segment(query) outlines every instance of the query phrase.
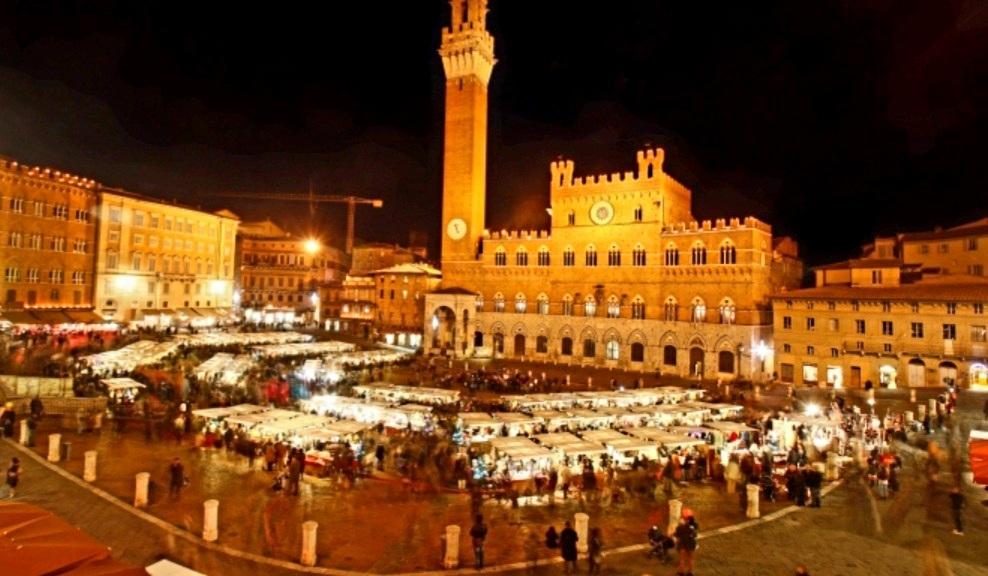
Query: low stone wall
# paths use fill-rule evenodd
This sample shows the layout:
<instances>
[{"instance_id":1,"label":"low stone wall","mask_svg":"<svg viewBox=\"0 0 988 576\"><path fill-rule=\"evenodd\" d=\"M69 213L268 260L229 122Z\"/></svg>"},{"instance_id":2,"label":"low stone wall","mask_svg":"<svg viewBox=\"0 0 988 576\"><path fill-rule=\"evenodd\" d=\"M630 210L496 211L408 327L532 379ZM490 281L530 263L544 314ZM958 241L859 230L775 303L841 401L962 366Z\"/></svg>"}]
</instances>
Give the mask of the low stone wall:
<instances>
[{"instance_id":1,"label":"low stone wall","mask_svg":"<svg viewBox=\"0 0 988 576\"><path fill-rule=\"evenodd\" d=\"M75 416L81 408L88 413L105 412L107 404L107 398L103 397L88 398L84 397L41 397L45 416ZM29 414L31 397L8 398L8 402L13 402L15 411L19 414Z\"/></svg>"}]
</instances>

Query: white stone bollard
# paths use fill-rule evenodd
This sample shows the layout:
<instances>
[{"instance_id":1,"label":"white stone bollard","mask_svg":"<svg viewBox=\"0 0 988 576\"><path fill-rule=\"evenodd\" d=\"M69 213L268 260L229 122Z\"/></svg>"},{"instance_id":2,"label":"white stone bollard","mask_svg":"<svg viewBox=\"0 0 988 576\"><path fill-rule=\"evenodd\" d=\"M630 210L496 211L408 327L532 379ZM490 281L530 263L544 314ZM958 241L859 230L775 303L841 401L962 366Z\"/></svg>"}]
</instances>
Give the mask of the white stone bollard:
<instances>
[{"instance_id":1,"label":"white stone bollard","mask_svg":"<svg viewBox=\"0 0 988 576\"><path fill-rule=\"evenodd\" d=\"M926 406L922 404L918 404L916 408L917 418L920 422L924 421L926 416Z\"/></svg>"},{"instance_id":2,"label":"white stone bollard","mask_svg":"<svg viewBox=\"0 0 988 576\"><path fill-rule=\"evenodd\" d=\"M575 527L578 536L577 547L577 551L580 553L586 553L588 550L588 537L589 515L585 513L577 513L574 515Z\"/></svg>"},{"instance_id":3,"label":"white stone bollard","mask_svg":"<svg viewBox=\"0 0 988 576\"><path fill-rule=\"evenodd\" d=\"M910 393L910 400L911 404L916 402L916 390L911 388Z\"/></svg>"},{"instance_id":4,"label":"white stone bollard","mask_svg":"<svg viewBox=\"0 0 988 576\"><path fill-rule=\"evenodd\" d=\"M97 452L98 451L92 450L85 452L85 458L83 479L88 482L92 482L96 480Z\"/></svg>"},{"instance_id":5,"label":"white stone bollard","mask_svg":"<svg viewBox=\"0 0 988 576\"><path fill-rule=\"evenodd\" d=\"M27 446L30 435L30 431L27 418L20 421L20 438L19 443L24 446Z\"/></svg>"},{"instance_id":6,"label":"white stone bollard","mask_svg":"<svg viewBox=\"0 0 988 576\"><path fill-rule=\"evenodd\" d=\"M208 542L215 542L218 538L218 509L219 501L215 499L211 499L204 502L204 514L203 539Z\"/></svg>"},{"instance_id":7,"label":"white stone bollard","mask_svg":"<svg viewBox=\"0 0 988 576\"><path fill-rule=\"evenodd\" d=\"M827 455L825 478L829 481L835 481L839 479L839 473L840 469L838 461L839 456L836 452L830 451Z\"/></svg>"},{"instance_id":8,"label":"white stone bollard","mask_svg":"<svg viewBox=\"0 0 988 576\"><path fill-rule=\"evenodd\" d=\"M746 488L747 492L747 501L746 518L760 518L759 502L760 488L757 484L747 484Z\"/></svg>"},{"instance_id":9,"label":"white stone bollard","mask_svg":"<svg viewBox=\"0 0 988 576\"><path fill-rule=\"evenodd\" d=\"M150 474L146 472L135 474L136 481L134 506L138 508L145 508L148 504L148 490Z\"/></svg>"},{"instance_id":10,"label":"white stone bollard","mask_svg":"<svg viewBox=\"0 0 988 576\"><path fill-rule=\"evenodd\" d=\"M445 551L443 563L443 568L448 569L458 568L459 563L459 553L460 527L457 525L448 525L445 530Z\"/></svg>"},{"instance_id":11,"label":"white stone bollard","mask_svg":"<svg viewBox=\"0 0 988 576\"><path fill-rule=\"evenodd\" d=\"M906 424L911 424L914 420L914 415L913 411L909 410L908 410L904 412L904 420Z\"/></svg>"},{"instance_id":12,"label":"white stone bollard","mask_svg":"<svg viewBox=\"0 0 988 576\"><path fill-rule=\"evenodd\" d=\"M931 420L937 416L938 412L937 408L938 408L937 400L934 398L928 399L928 412L930 416Z\"/></svg>"},{"instance_id":13,"label":"white stone bollard","mask_svg":"<svg viewBox=\"0 0 988 576\"><path fill-rule=\"evenodd\" d=\"M301 561L299 562L304 566L314 566L316 563L316 544L318 523L314 521L307 521L302 524L303 531Z\"/></svg>"},{"instance_id":14,"label":"white stone bollard","mask_svg":"<svg viewBox=\"0 0 988 576\"><path fill-rule=\"evenodd\" d=\"M683 502L677 499L672 499L668 501L669 507L669 513L668 524L666 533L670 534L674 532L679 523L680 518L682 514Z\"/></svg>"},{"instance_id":15,"label":"white stone bollard","mask_svg":"<svg viewBox=\"0 0 988 576\"><path fill-rule=\"evenodd\" d=\"M47 458L49 462L58 463L61 459L61 434L49 434L49 445L48 456Z\"/></svg>"}]
</instances>

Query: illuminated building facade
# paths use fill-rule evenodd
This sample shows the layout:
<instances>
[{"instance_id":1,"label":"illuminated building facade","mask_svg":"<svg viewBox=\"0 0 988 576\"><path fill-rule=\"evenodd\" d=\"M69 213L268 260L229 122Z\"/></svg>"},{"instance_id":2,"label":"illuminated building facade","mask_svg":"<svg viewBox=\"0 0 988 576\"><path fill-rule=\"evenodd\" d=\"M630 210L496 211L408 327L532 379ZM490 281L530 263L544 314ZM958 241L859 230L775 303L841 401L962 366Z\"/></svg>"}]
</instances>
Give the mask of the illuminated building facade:
<instances>
[{"instance_id":1,"label":"illuminated building facade","mask_svg":"<svg viewBox=\"0 0 988 576\"><path fill-rule=\"evenodd\" d=\"M486 3L482 0L453 3L451 26L443 30L440 52L447 78L443 200L442 289L426 297L425 345L460 355L488 354L720 378L763 378L772 371L770 293L799 285L803 270L794 241L773 237L770 225L751 217L698 222L692 216L691 191L664 171L664 151L656 148L638 152L636 170L619 173L576 176L574 161L561 159L550 164L550 230L487 232L484 223L486 146L487 85L494 63L492 38L485 28Z\"/></svg>"},{"instance_id":2,"label":"illuminated building facade","mask_svg":"<svg viewBox=\"0 0 988 576\"><path fill-rule=\"evenodd\" d=\"M345 272L344 254L337 249L323 244L314 239L294 237L269 220L260 222L242 223L238 230L239 281L241 305L245 310L258 311L268 308L291 312L292 320L318 321L322 306L321 286L341 282ZM262 318L249 311L246 319L251 322L251 317Z\"/></svg>"},{"instance_id":3,"label":"illuminated building facade","mask_svg":"<svg viewBox=\"0 0 988 576\"><path fill-rule=\"evenodd\" d=\"M134 321L156 326L177 324L208 325L228 318L233 303L235 238L238 222L236 216L228 212L210 213L122 191L123 190L99 189L95 298L96 311L105 318L128 322Z\"/></svg>"},{"instance_id":4,"label":"illuminated building facade","mask_svg":"<svg viewBox=\"0 0 988 576\"><path fill-rule=\"evenodd\" d=\"M880 238L864 248L864 257L815 269L816 287L778 294L773 298L775 346L779 379L796 384L859 387L870 381L874 386L946 386L955 384L965 388L988 389L988 314L988 279L983 276L988 262L988 220L982 219L954 228Z\"/></svg>"},{"instance_id":5,"label":"illuminated building facade","mask_svg":"<svg viewBox=\"0 0 988 576\"><path fill-rule=\"evenodd\" d=\"M96 251L94 217L98 184L91 180L47 168L26 166L9 159L0 159L0 259L3 275L0 279L1 307L6 310L33 308L87 309L92 307L94 259Z\"/></svg>"},{"instance_id":6,"label":"illuminated building facade","mask_svg":"<svg viewBox=\"0 0 988 576\"><path fill-rule=\"evenodd\" d=\"M369 274L375 281L375 299L377 319L376 328L379 339L387 343L417 349L421 344L426 295L439 287L442 278L440 270L426 264L401 264L396 266L375 271Z\"/></svg>"}]
</instances>

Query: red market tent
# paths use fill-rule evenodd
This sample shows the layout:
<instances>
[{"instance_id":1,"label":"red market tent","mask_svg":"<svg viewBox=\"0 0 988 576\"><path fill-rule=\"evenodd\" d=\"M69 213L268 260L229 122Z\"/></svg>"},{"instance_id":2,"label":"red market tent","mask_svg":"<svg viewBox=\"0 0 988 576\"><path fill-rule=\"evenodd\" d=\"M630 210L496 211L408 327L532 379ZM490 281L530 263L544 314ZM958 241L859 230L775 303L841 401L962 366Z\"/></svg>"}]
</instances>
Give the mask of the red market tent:
<instances>
[{"instance_id":1,"label":"red market tent","mask_svg":"<svg viewBox=\"0 0 988 576\"><path fill-rule=\"evenodd\" d=\"M147 576L144 569L123 564L113 559L109 548L63 520L40 508L24 503L0 503L0 565L4 574L33 575L55 574L77 576Z\"/></svg>"},{"instance_id":2,"label":"red market tent","mask_svg":"<svg viewBox=\"0 0 988 576\"><path fill-rule=\"evenodd\" d=\"M970 434L969 443L969 453L970 463L974 478L975 483L983 485L988 485L988 431L973 430Z\"/></svg>"}]
</instances>

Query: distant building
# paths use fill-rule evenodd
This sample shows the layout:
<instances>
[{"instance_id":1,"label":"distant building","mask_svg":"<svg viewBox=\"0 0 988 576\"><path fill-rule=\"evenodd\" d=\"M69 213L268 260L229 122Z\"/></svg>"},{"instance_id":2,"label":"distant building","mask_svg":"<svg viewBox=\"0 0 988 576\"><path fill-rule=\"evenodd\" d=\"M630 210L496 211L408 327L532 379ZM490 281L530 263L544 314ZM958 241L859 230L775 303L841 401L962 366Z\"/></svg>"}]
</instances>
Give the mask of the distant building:
<instances>
[{"instance_id":1,"label":"distant building","mask_svg":"<svg viewBox=\"0 0 988 576\"><path fill-rule=\"evenodd\" d=\"M377 321L375 326L379 339L391 344L415 348L421 345L423 325L426 320L424 313L425 307L425 295L438 288L441 280L441 272L426 264L400 264L395 266L374 271L368 275L374 280Z\"/></svg>"},{"instance_id":2,"label":"distant building","mask_svg":"<svg viewBox=\"0 0 988 576\"><path fill-rule=\"evenodd\" d=\"M366 243L355 247L354 246L349 274L355 276L365 275L374 271L402 264L425 262L427 253L425 247L407 248L395 244L381 243Z\"/></svg>"},{"instance_id":3,"label":"distant building","mask_svg":"<svg viewBox=\"0 0 988 576\"><path fill-rule=\"evenodd\" d=\"M357 337L367 339L372 338L376 332L375 325L377 316L376 287L376 282L374 277L370 275L347 275L343 281L339 291L339 316L338 323L333 325L337 331Z\"/></svg>"},{"instance_id":4,"label":"distant building","mask_svg":"<svg viewBox=\"0 0 988 576\"><path fill-rule=\"evenodd\" d=\"M295 237L269 220L258 222L241 223L237 244L239 274L240 304L245 312L245 321L261 323L289 324L299 321L320 321L322 308L321 287L331 284L340 284L345 274L345 257L341 251L312 239Z\"/></svg>"},{"instance_id":5,"label":"distant building","mask_svg":"<svg viewBox=\"0 0 988 576\"><path fill-rule=\"evenodd\" d=\"M98 192L95 303L96 311L105 318L123 322L137 322L158 327L176 324L207 325L228 320L233 306L235 241L238 218L230 212L211 213L116 189L100 188Z\"/></svg>"},{"instance_id":6,"label":"distant building","mask_svg":"<svg viewBox=\"0 0 988 576\"><path fill-rule=\"evenodd\" d=\"M572 160L560 159L550 164L550 230L487 231L485 223L487 114L487 86L494 63L493 39L485 27L486 1L453 3L451 25L443 30L440 50L446 77L442 236L442 290L426 297L425 347L458 355L483 354L625 368L711 378L764 378L772 372L770 293L800 285L802 270L795 242L774 237L771 226L752 217L697 221L692 214L692 191L664 171L664 150L651 148L637 152L634 171L577 176Z\"/></svg>"},{"instance_id":7,"label":"distant building","mask_svg":"<svg viewBox=\"0 0 988 576\"><path fill-rule=\"evenodd\" d=\"M3 275L0 279L1 308L8 312L12 310L37 309L41 315L31 319L45 319L40 311L46 309L86 310L92 309L96 246L96 209L99 184L91 180L48 168L22 165L13 160L0 158L0 265ZM52 311L52 324L67 321L65 316Z\"/></svg>"},{"instance_id":8,"label":"distant building","mask_svg":"<svg viewBox=\"0 0 988 576\"><path fill-rule=\"evenodd\" d=\"M988 258L988 216L951 228L943 229L939 228L931 231L902 233L891 237L877 237L875 242L865 247L863 252L866 257L879 258L895 258L904 263L918 263L926 273L961 274L984 277Z\"/></svg>"},{"instance_id":9,"label":"distant building","mask_svg":"<svg viewBox=\"0 0 988 576\"><path fill-rule=\"evenodd\" d=\"M775 348L779 379L793 384L859 388L869 381L876 386L949 386L988 389L988 343L986 339L988 292L988 278L963 274L933 274L922 272L926 267L956 269L957 263L946 265L945 259L904 263L887 251L886 257L863 258L815 268L816 287L785 292L773 296ZM963 248L968 244L938 235L930 245L945 243ZM913 254L914 242L924 242L913 237L897 243L906 247L906 254ZM944 262L945 266L928 266L933 261Z\"/></svg>"}]
</instances>

